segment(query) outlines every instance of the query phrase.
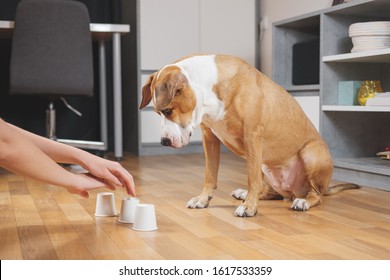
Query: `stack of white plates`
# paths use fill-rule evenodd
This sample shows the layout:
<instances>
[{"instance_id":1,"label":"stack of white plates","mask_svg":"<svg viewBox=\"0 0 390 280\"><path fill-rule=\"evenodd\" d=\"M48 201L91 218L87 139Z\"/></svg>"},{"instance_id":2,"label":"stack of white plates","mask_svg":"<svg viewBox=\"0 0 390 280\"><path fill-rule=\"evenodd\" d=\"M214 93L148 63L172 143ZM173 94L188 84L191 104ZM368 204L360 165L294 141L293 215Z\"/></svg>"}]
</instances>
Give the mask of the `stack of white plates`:
<instances>
[{"instance_id":1,"label":"stack of white plates","mask_svg":"<svg viewBox=\"0 0 390 280\"><path fill-rule=\"evenodd\" d=\"M358 52L372 50L382 49L386 48L390 48L390 21L375 21L373 22L369 22L357 23L350 25L349 30L349 35L352 39L353 45L351 52Z\"/></svg>"}]
</instances>

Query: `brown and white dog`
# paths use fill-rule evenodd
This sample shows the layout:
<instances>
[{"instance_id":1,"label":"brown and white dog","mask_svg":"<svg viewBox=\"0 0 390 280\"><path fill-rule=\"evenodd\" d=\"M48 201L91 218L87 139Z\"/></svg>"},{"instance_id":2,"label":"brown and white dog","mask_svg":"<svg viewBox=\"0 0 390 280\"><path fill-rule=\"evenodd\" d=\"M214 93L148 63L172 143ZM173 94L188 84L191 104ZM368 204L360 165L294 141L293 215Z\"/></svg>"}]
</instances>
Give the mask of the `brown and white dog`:
<instances>
[{"instance_id":1,"label":"brown and white dog","mask_svg":"<svg viewBox=\"0 0 390 280\"><path fill-rule=\"evenodd\" d=\"M292 200L292 209L304 211L320 203L323 195L327 193L333 170L333 162L326 144L294 98L287 92L249 64L236 57L221 55L198 55L185 58L164 67L150 76L142 90L142 100L139 106L140 110L153 101L155 111L162 116L161 144L178 148L188 145L193 129L201 124L203 143L206 161L206 169L204 187L200 195L191 199L186 206L190 208L204 208L208 206L217 184L221 142L233 152L247 161L248 191L240 190L233 192L232 196L245 201L235 210L235 216L254 216L257 212L257 203L259 199L274 199L284 197ZM337 192L343 189L357 187L350 184L335 187L332 192Z\"/></svg>"}]
</instances>

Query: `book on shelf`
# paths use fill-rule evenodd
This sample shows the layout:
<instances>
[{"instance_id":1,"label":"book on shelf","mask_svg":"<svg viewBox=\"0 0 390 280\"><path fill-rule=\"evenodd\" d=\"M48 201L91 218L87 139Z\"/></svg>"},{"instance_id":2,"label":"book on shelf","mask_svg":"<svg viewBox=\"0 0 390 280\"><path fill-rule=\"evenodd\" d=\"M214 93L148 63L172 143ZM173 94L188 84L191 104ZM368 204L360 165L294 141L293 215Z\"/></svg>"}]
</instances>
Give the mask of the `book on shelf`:
<instances>
[{"instance_id":1,"label":"book on shelf","mask_svg":"<svg viewBox=\"0 0 390 280\"><path fill-rule=\"evenodd\" d=\"M390 92L385 92L383 93L376 93L375 97L367 99L366 106L390 106Z\"/></svg>"}]
</instances>

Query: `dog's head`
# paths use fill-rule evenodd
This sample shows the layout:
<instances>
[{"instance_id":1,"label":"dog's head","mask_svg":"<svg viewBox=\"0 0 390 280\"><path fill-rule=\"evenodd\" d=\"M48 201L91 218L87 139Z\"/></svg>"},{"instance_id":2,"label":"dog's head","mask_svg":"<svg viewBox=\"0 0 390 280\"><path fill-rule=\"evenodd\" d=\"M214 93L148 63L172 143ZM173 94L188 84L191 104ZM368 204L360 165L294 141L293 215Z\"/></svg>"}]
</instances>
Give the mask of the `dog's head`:
<instances>
[{"instance_id":1,"label":"dog's head","mask_svg":"<svg viewBox=\"0 0 390 280\"><path fill-rule=\"evenodd\" d=\"M190 138L196 125L193 120L193 115L196 105L196 96L190 85L187 77L178 66L172 65L168 65L150 76L142 89L142 100L139 107L141 109L148 105L152 101L156 112L161 115L162 119L161 144L167 146L178 148L185 146L189 143Z\"/></svg>"}]
</instances>

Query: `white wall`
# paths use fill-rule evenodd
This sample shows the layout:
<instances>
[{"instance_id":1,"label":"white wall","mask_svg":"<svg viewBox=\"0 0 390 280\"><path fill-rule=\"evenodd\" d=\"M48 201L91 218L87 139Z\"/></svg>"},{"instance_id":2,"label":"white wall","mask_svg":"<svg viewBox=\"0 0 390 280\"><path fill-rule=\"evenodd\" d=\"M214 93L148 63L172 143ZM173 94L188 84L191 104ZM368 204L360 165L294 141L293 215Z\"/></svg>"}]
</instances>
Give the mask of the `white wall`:
<instances>
[{"instance_id":1,"label":"white wall","mask_svg":"<svg viewBox=\"0 0 390 280\"><path fill-rule=\"evenodd\" d=\"M333 0L260 0L260 16L262 20L266 15L268 18L268 29L264 31L261 37L260 50L260 68L263 73L270 77L272 72L272 24L273 22L315 11L330 7L332 4Z\"/></svg>"}]
</instances>

